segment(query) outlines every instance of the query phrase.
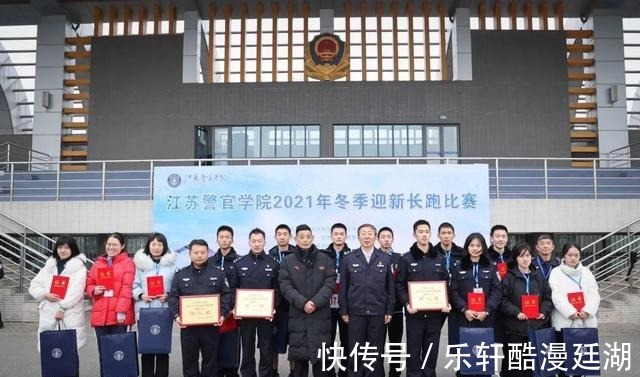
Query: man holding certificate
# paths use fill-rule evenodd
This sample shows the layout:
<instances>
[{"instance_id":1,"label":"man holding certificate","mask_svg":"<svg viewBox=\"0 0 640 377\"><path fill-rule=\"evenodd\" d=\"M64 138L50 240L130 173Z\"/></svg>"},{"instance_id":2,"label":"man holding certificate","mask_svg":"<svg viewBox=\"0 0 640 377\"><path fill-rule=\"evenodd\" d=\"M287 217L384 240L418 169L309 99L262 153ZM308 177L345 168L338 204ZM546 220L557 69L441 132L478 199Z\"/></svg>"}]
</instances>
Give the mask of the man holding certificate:
<instances>
[{"instance_id":1,"label":"man holding certificate","mask_svg":"<svg viewBox=\"0 0 640 377\"><path fill-rule=\"evenodd\" d=\"M363 224L357 229L358 236L361 246L350 253L344 258L344 262L340 267L341 284L342 288L339 293L339 305L342 318L348 325L348 334L349 350L344 352L349 355L357 344L362 347L367 343L375 348L378 356L372 366L373 371L366 367L361 354L349 360L349 376L383 376L383 368L381 356L384 352L385 332L385 325L391 321L395 302L395 289L390 256L374 247L376 236L376 228L370 224Z\"/></svg>"},{"instance_id":2,"label":"man holding certificate","mask_svg":"<svg viewBox=\"0 0 640 377\"><path fill-rule=\"evenodd\" d=\"M276 293L278 286L278 263L264 251L265 239L265 232L258 228L250 230L249 239L250 253L240 258L236 263L235 271L230 277L230 284L236 291L234 314L239 321L239 326L242 348L242 357L240 372L242 377L256 377L255 347L256 343L256 332L258 339L258 347L260 351L259 372L259 377L271 377L272 373L273 343L273 336L274 326L272 321L274 313Z\"/></svg>"},{"instance_id":3,"label":"man holding certificate","mask_svg":"<svg viewBox=\"0 0 640 377\"><path fill-rule=\"evenodd\" d=\"M219 335L217 326L221 324L225 315L231 310L232 295L231 290L225 280L224 271L208 265L208 243L200 238L190 242L189 247L190 265L176 272L171 287L169 295L169 306L173 316L181 329L181 341L183 372L183 377L215 376L217 372L217 351ZM200 353L202 353L202 366L199 366Z\"/></svg>"},{"instance_id":4,"label":"man holding certificate","mask_svg":"<svg viewBox=\"0 0 640 377\"><path fill-rule=\"evenodd\" d=\"M441 331L444 319L451 308L448 302L448 295L447 288L449 275L445 266L445 257L434 249L429 241L430 235L430 224L425 220L417 220L413 226L413 234L416 241L411 247L409 252L404 254L400 262L399 273L395 282L398 301L405 307L406 317L406 333L407 351L409 355L407 362L407 377L436 376L436 369Z\"/></svg>"}]
</instances>

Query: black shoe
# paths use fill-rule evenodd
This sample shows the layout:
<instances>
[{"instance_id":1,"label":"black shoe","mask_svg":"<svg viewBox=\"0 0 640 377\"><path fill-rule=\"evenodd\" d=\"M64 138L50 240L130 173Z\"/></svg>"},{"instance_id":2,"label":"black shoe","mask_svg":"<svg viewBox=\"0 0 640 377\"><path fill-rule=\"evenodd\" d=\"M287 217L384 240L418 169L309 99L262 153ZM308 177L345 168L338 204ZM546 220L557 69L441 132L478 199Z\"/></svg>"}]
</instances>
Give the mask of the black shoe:
<instances>
[{"instance_id":1,"label":"black shoe","mask_svg":"<svg viewBox=\"0 0 640 377\"><path fill-rule=\"evenodd\" d=\"M275 369L273 369L272 372L272 377L280 377L278 371Z\"/></svg>"},{"instance_id":2,"label":"black shoe","mask_svg":"<svg viewBox=\"0 0 640 377\"><path fill-rule=\"evenodd\" d=\"M2 321L0 321L0 329L3 329L4 327L4 325Z\"/></svg>"}]
</instances>

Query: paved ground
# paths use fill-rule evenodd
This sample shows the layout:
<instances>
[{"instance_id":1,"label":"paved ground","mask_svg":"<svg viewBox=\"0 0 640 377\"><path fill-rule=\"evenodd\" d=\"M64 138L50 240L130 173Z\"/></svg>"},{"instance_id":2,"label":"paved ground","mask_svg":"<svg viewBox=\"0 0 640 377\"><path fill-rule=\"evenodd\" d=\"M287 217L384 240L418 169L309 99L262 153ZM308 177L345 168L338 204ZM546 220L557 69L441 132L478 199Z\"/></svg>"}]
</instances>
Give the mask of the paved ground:
<instances>
[{"instance_id":1,"label":"paved ground","mask_svg":"<svg viewBox=\"0 0 640 377\"><path fill-rule=\"evenodd\" d=\"M40 375L40 369L39 356L36 349L36 324L14 323L5 323L5 328L0 331L0 377L34 377ZM605 343L630 343L630 371L625 371L608 370L603 372L602 376L611 377L640 375L640 322L632 324L607 324L600 328L600 342L603 352ZM99 375L98 358L95 334L89 330L87 344L80 352L80 376L85 377L94 377ZM178 329L174 329L174 337L173 352L170 361L171 376L182 376L179 337ZM438 376L454 376L453 371L443 369L449 360L445 356L446 334L443 334L440 351ZM289 371L285 356L281 356L279 372L282 377L286 377ZM606 356L600 352L603 360Z\"/></svg>"}]
</instances>

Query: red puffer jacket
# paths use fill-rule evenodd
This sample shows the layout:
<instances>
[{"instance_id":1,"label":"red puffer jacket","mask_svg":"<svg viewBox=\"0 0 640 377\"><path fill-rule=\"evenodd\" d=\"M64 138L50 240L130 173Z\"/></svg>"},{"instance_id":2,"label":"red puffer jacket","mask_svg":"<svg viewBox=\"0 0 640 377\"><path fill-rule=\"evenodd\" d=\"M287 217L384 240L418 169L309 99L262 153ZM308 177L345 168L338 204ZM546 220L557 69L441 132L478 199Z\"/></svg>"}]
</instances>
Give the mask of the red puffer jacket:
<instances>
[{"instance_id":1,"label":"red puffer jacket","mask_svg":"<svg viewBox=\"0 0 640 377\"><path fill-rule=\"evenodd\" d=\"M93 300L93 306L90 319L91 325L94 327L114 325L118 325L117 318L117 313L126 313L124 325L131 325L135 323L134 308L132 294L132 287L135 276L135 264L126 252L122 252L114 257L112 262L114 281L113 297L106 297L102 294L96 296L92 293L97 285L97 272L99 268L104 268L108 267L107 257L103 256L99 257L92 266L87 277L86 292L87 296Z\"/></svg>"}]
</instances>

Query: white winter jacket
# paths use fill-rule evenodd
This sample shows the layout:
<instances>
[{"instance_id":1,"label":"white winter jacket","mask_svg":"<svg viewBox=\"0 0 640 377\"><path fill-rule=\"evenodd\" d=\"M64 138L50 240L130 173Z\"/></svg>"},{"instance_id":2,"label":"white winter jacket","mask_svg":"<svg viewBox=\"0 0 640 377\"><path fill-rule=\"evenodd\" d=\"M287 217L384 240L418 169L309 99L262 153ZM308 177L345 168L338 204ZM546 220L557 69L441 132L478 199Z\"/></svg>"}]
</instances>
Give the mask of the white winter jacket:
<instances>
[{"instance_id":1,"label":"white winter jacket","mask_svg":"<svg viewBox=\"0 0 640 377\"><path fill-rule=\"evenodd\" d=\"M158 299L153 299L150 303L146 303L140 299L140 295L147 292L147 277L159 275L163 276L165 293L169 293L174 275L176 271L176 261L177 255L170 251L161 257L159 263L155 263L149 255L145 254L142 249L137 251L133 259L136 266L136 273L133 285L133 295L135 302L135 309L136 319L139 320L139 313L141 308L151 307L152 308L168 308L168 302L161 303Z\"/></svg>"},{"instance_id":2,"label":"white winter jacket","mask_svg":"<svg viewBox=\"0 0 640 377\"><path fill-rule=\"evenodd\" d=\"M580 263L575 269L565 265L563 261L559 267L552 270L548 280L552 291L552 299L554 306L551 319L552 326L559 332L562 328L579 327L584 327L597 328L597 323L596 314L597 314L600 302L600 296L598 290L598 285L591 271ZM583 325L582 320L573 320L568 317L576 313L576 309L568 300L567 294L571 292L581 291L583 291L585 305L582 311L589 313L590 316Z\"/></svg>"},{"instance_id":3,"label":"white winter jacket","mask_svg":"<svg viewBox=\"0 0 640 377\"><path fill-rule=\"evenodd\" d=\"M44 299L44 295L49 292L54 275L58 275L57 266L57 260L52 257L47 260L45 265L31 282L29 289L29 294L35 299L40 302L39 307L39 326L38 333L52 329L55 323L55 315L58 310L64 311L64 316L63 320L67 329L76 329L77 347L80 348L85 344L86 338L85 331L84 292L87 273L86 264L86 258L83 253L70 259L66 264L64 269L60 275L69 277L69 285L64 299L58 302L51 302ZM40 348L38 336L38 351Z\"/></svg>"}]
</instances>

